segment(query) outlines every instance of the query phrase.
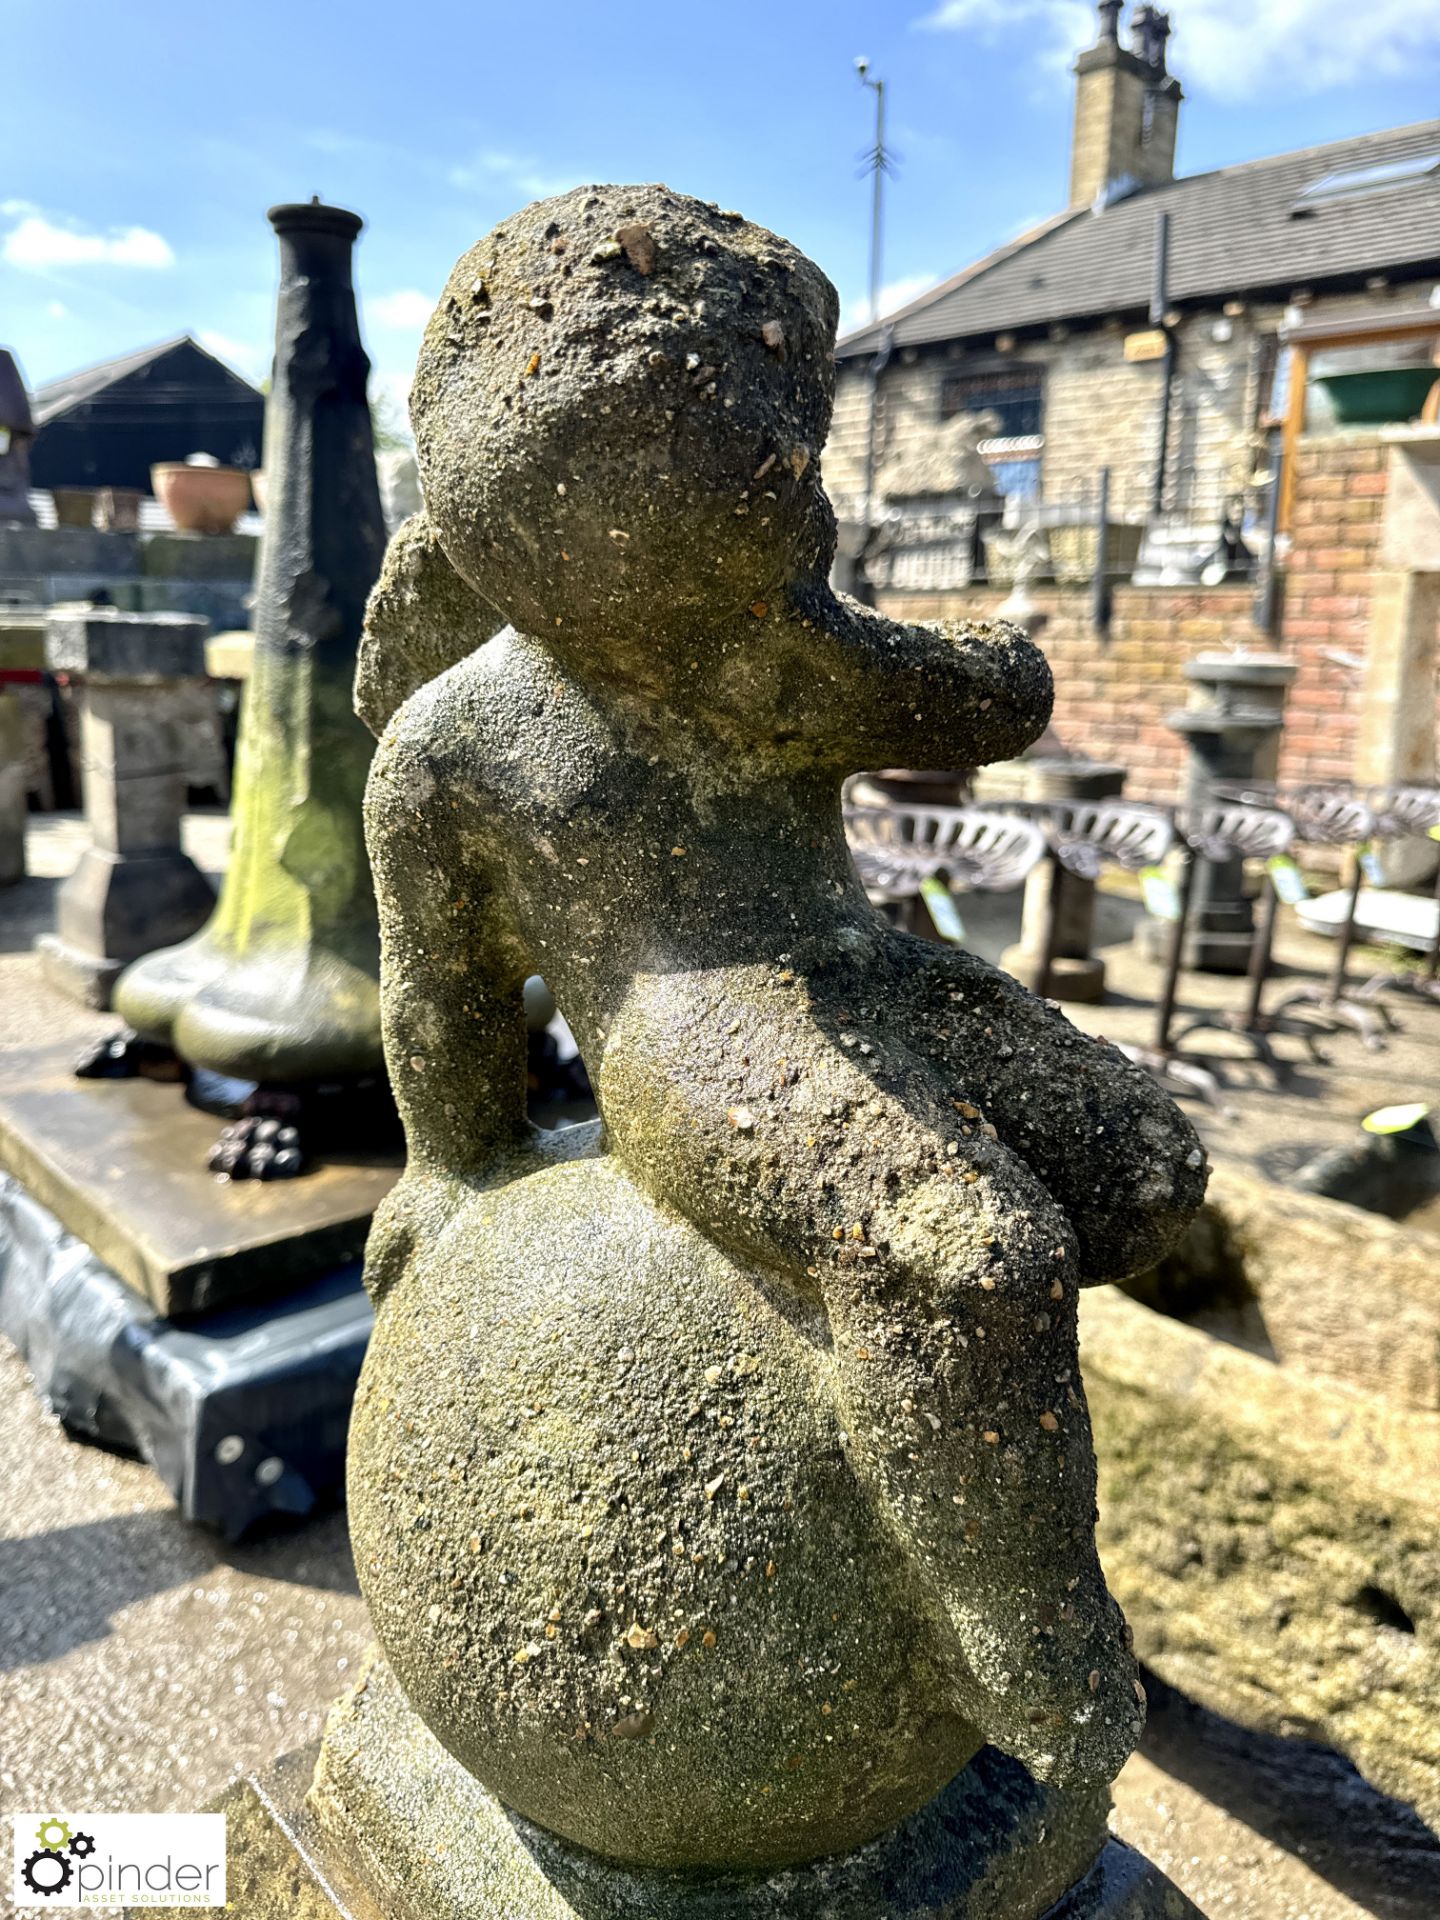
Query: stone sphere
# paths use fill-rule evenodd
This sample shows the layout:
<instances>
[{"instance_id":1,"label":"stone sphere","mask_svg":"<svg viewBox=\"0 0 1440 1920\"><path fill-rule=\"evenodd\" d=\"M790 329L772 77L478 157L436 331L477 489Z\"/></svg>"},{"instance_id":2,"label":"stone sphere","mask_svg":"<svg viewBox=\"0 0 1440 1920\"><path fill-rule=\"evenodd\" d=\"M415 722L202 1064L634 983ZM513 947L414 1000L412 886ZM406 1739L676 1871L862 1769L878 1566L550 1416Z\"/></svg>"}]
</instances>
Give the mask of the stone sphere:
<instances>
[{"instance_id":1,"label":"stone sphere","mask_svg":"<svg viewBox=\"0 0 1440 1920\"><path fill-rule=\"evenodd\" d=\"M515 626L558 643L622 631L695 634L771 595L799 563L825 574L833 548L833 521L819 484L819 458L830 420L837 299L832 285L800 251L766 230L662 186L581 188L518 212L460 259L426 332L410 401L427 508L452 565Z\"/></svg>"},{"instance_id":2,"label":"stone sphere","mask_svg":"<svg viewBox=\"0 0 1440 1920\"><path fill-rule=\"evenodd\" d=\"M463 1201L443 1235L418 1250L380 1309L356 1404L349 1456L351 1526L359 1574L379 1639L411 1703L450 1752L508 1807L584 1848L638 1865L761 1868L852 1850L920 1808L973 1757L980 1739L952 1709L953 1688L913 1576L855 1481L837 1418L823 1318L787 1289L730 1260L683 1220L646 1199L612 1160L566 1162Z\"/></svg>"}]
</instances>

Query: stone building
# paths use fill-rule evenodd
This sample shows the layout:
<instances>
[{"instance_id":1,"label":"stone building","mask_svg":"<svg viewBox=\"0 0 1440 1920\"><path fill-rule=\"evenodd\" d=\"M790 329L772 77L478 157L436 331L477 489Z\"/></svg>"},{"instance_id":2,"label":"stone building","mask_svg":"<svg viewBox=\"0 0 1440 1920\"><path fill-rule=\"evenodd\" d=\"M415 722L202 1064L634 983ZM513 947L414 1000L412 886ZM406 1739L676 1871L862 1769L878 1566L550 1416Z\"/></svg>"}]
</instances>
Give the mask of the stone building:
<instances>
[{"instance_id":1,"label":"stone building","mask_svg":"<svg viewBox=\"0 0 1440 1920\"><path fill-rule=\"evenodd\" d=\"M1135 525L1159 513L1217 525L1223 504L1268 465L1265 434L1282 405L1287 359L1278 333L1285 318L1425 307L1440 276L1440 119L1184 177L1173 174L1181 85L1166 69L1167 16L1148 5L1133 9L1129 46L1120 41L1121 0L1102 0L1098 41L1077 58L1070 185L1064 210L890 315L841 340L835 424L826 454L826 481L843 515L857 513L863 493L873 385L877 469L960 414L993 413L996 431L981 444L1002 493L1051 504L1092 502L1099 469L1110 468L1112 514ZM1252 497L1252 524L1264 510Z\"/></svg>"}]
</instances>

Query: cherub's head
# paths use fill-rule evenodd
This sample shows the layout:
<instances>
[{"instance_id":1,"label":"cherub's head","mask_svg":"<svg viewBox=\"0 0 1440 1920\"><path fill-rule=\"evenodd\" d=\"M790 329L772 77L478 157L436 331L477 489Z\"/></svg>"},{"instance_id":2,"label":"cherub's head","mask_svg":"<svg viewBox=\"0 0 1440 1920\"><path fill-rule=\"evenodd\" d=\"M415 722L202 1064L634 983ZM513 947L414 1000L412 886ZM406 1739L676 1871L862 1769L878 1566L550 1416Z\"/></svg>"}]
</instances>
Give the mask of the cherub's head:
<instances>
[{"instance_id":1,"label":"cherub's head","mask_svg":"<svg viewBox=\"0 0 1440 1920\"><path fill-rule=\"evenodd\" d=\"M559 640L698 632L724 624L798 575L827 572L834 527L819 481L819 459L830 418L837 297L826 277L790 244L740 218L659 186L579 188L520 211L459 260L424 336L411 402L428 512L452 566L518 629Z\"/></svg>"}]
</instances>

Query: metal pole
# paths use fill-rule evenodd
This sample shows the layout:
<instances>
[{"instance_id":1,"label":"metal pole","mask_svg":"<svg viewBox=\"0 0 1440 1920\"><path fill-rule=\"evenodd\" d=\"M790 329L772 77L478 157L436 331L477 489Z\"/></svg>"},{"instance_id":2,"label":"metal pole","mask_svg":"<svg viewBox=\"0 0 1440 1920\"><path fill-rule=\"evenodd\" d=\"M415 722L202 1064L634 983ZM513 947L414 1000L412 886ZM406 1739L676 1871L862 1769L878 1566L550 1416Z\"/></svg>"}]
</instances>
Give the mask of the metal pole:
<instances>
[{"instance_id":1,"label":"metal pole","mask_svg":"<svg viewBox=\"0 0 1440 1920\"><path fill-rule=\"evenodd\" d=\"M1255 624L1260 631L1273 638L1277 634L1279 615L1279 574L1277 546L1285 458L1283 446L1277 439L1272 448L1272 476L1266 516L1267 554L1263 578L1255 609Z\"/></svg>"},{"instance_id":2,"label":"metal pole","mask_svg":"<svg viewBox=\"0 0 1440 1920\"><path fill-rule=\"evenodd\" d=\"M1173 333L1167 329L1163 363L1158 443L1152 497L1152 511L1157 515L1162 511L1167 471L1172 388L1176 345ZM1169 211L1159 210L1156 220L1150 318L1152 326L1163 326L1168 306L1168 267L1170 224Z\"/></svg>"},{"instance_id":3,"label":"metal pole","mask_svg":"<svg viewBox=\"0 0 1440 1920\"><path fill-rule=\"evenodd\" d=\"M1340 932L1339 943L1331 979L1328 1002L1332 1006L1344 998L1349 957L1355 935L1358 907L1358 898L1364 879L1362 856L1369 849L1367 841L1355 852L1352 876L1348 892L1346 915Z\"/></svg>"},{"instance_id":4,"label":"metal pole","mask_svg":"<svg viewBox=\"0 0 1440 1920\"><path fill-rule=\"evenodd\" d=\"M1100 469L1096 518L1097 544L1092 586L1092 618L1095 629L1103 636L1109 632L1111 611L1111 594L1107 566L1111 469L1107 466Z\"/></svg>"},{"instance_id":5,"label":"metal pole","mask_svg":"<svg viewBox=\"0 0 1440 1920\"><path fill-rule=\"evenodd\" d=\"M876 96L876 130L873 171L870 271L870 310L872 325L880 319L880 293L883 238L883 181L885 169L884 127L885 123L885 83L882 79L871 82L866 79L865 84L873 86Z\"/></svg>"},{"instance_id":6,"label":"metal pole","mask_svg":"<svg viewBox=\"0 0 1440 1920\"><path fill-rule=\"evenodd\" d=\"M1171 1052L1170 1034L1178 993L1178 984L1183 962L1183 952L1188 926L1197 858L1193 849L1182 840L1182 865L1177 916L1173 925L1163 990L1157 1021L1156 1051L1164 1057Z\"/></svg>"}]
</instances>

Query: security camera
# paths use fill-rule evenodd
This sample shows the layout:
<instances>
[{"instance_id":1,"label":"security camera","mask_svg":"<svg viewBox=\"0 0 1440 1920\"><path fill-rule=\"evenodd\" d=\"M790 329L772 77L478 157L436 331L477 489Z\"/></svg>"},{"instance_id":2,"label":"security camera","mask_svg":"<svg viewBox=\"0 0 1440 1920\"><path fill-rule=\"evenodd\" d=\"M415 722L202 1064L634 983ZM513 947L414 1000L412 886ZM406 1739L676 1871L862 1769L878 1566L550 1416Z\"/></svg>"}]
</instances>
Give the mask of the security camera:
<instances>
[{"instance_id":1,"label":"security camera","mask_svg":"<svg viewBox=\"0 0 1440 1920\"><path fill-rule=\"evenodd\" d=\"M854 64L858 75L864 79L868 73L870 63L867 56L856 57Z\"/></svg>"}]
</instances>

